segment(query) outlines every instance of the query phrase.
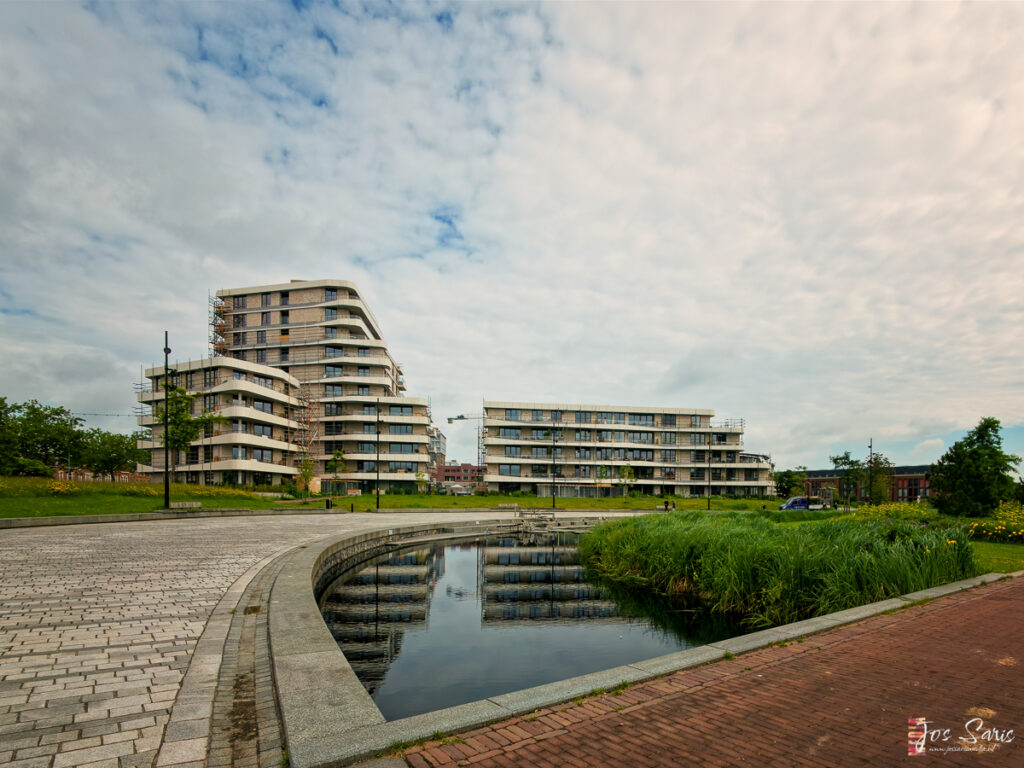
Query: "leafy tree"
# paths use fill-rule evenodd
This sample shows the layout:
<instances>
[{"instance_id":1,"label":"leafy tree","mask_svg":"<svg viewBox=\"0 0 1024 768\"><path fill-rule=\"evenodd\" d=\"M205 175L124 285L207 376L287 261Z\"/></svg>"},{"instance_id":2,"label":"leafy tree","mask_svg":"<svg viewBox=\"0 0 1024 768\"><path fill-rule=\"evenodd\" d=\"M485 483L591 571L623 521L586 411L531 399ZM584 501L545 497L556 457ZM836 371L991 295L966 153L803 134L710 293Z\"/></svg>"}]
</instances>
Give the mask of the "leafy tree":
<instances>
[{"instance_id":1,"label":"leafy tree","mask_svg":"<svg viewBox=\"0 0 1024 768\"><path fill-rule=\"evenodd\" d=\"M628 464L617 467L618 482L623 487L623 495L627 495L635 483L635 471L631 465Z\"/></svg>"},{"instance_id":2,"label":"leafy tree","mask_svg":"<svg viewBox=\"0 0 1024 768\"><path fill-rule=\"evenodd\" d=\"M178 453L187 451L193 441L198 439L206 428L214 424L227 423L228 419L216 413L204 412L197 416L193 415L194 405L197 396L188 394L185 389L167 385L167 408L168 430L160 435L161 442L171 451L171 463L172 471ZM164 418L164 404L154 407L154 423L162 426Z\"/></svg>"},{"instance_id":3,"label":"leafy tree","mask_svg":"<svg viewBox=\"0 0 1024 768\"><path fill-rule=\"evenodd\" d=\"M337 493L338 489L339 475L347 472L347 465L344 459L344 454L342 450L336 449L333 453L331 459L326 462L325 466L326 470L333 473L333 477L332 492Z\"/></svg>"},{"instance_id":4,"label":"leafy tree","mask_svg":"<svg viewBox=\"0 0 1024 768\"><path fill-rule=\"evenodd\" d=\"M893 473L894 465L883 453L873 453L863 465L862 476L868 481L867 492L870 503L875 504L888 502L890 495L890 489Z\"/></svg>"},{"instance_id":5,"label":"leafy tree","mask_svg":"<svg viewBox=\"0 0 1024 768\"><path fill-rule=\"evenodd\" d=\"M785 470L775 473L775 483L777 496L786 497L802 494L804 489L804 481L806 477L804 473L794 470Z\"/></svg>"},{"instance_id":6,"label":"leafy tree","mask_svg":"<svg viewBox=\"0 0 1024 768\"><path fill-rule=\"evenodd\" d=\"M864 465L861 460L852 458L848 450L842 454L828 457L836 472L840 475L839 488L839 494L847 511L849 511L851 497L856 497L858 486L864 474Z\"/></svg>"},{"instance_id":7,"label":"leafy tree","mask_svg":"<svg viewBox=\"0 0 1024 768\"><path fill-rule=\"evenodd\" d=\"M998 419L986 416L961 440L956 442L930 469L928 476L932 502L941 513L960 516L977 517L989 514L997 508L1000 501L1012 498L1015 490L1012 472L1020 457L1002 451L1001 425Z\"/></svg>"},{"instance_id":8,"label":"leafy tree","mask_svg":"<svg viewBox=\"0 0 1024 768\"><path fill-rule=\"evenodd\" d=\"M6 397L0 396L0 474L5 475L14 474L17 454L17 431L13 406L8 405Z\"/></svg>"},{"instance_id":9,"label":"leafy tree","mask_svg":"<svg viewBox=\"0 0 1024 768\"><path fill-rule=\"evenodd\" d=\"M91 429L85 435L82 465L98 475L108 475L113 482L116 472L133 470L137 462L146 462L146 452L137 448L138 435L127 435L108 432L98 429Z\"/></svg>"}]
</instances>

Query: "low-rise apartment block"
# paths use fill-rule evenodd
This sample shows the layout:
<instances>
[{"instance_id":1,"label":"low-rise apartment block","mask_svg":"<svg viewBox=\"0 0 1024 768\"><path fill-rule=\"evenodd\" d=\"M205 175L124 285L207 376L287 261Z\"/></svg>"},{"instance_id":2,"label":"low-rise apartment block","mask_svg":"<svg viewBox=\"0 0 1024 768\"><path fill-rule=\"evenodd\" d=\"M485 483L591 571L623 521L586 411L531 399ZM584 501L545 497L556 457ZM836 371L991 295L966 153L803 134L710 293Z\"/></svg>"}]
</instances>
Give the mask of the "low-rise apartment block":
<instances>
[{"instance_id":1,"label":"low-rise apartment block","mask_svg":"<svg viewBox=\"0 0 1024 768\"><path fill-rule=\"evenodd\" d=\"M544 496L585 497L620 495L633 491L659 495L702 496L710 495L767 496L773 493L770 461L764 456L748 453L743 443L743 420L713 420L713 410L515 402L484 401L485 480L488 490L502 492L523 491Z\"/></svg>"},{"instance_id":2,"label":"low-rise apartment block","mask_svg":"<svg viewBox=\"0 0 1024 768\"><path fill-rule=\"evenodd\" d=\"M210 425L202 436L185 451L169 457L177 481L193 484L277 485L296 476L299 436L304 428L300 418L299 382L292 376L281 371L224 357L215 357L176 364L170 376L171 386L181 388L194 397L193 414L214 413L224 418L224 423ZM152 439L139 441L139 447L151 451L151 461L136 470L155 480L164 473L163 424L155 415L165 399L163 366L147 369L138 397L145 408L139 426L151 429Z\"/></svg>"}]
</instances>

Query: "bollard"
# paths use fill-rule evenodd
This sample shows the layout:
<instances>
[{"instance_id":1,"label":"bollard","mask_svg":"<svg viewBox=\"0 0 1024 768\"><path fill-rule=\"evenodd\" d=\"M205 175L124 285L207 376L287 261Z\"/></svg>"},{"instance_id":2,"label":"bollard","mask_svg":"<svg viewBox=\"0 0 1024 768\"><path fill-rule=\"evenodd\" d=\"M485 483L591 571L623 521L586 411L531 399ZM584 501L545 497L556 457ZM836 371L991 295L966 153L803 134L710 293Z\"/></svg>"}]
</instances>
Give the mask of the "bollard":
<instances>
[{"instance_id":1,"label":"bollard","mask_svg":"<svg viewBox=\"0 0 1024 768\"><path fill-rule=\"evenodd\" d=\"M329 510L333 508L332 499L333 498L328 497L325 501L325 508Z\"/></svg>"}]
</instances>

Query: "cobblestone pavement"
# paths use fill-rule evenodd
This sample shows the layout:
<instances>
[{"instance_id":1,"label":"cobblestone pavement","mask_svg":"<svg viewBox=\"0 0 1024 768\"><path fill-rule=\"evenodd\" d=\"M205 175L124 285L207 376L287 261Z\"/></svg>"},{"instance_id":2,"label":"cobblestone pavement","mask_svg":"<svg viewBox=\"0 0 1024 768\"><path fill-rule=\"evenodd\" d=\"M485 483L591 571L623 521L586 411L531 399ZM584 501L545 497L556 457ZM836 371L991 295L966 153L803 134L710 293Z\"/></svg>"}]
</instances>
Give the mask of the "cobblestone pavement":
<instances>
[{"instance_id":1,"label":"cobblestone pavement","mask_svg":"<svg viewBox=\"0 0 1024 768\"><path fill-rule=\"evenodd\" d=\"M765 767L893 766L908 760L910 765L987 767L1024 765L1024 577L1018 577L863 621L780 646L771 647L612 692L553 707L410 750L404 755L411 766L538 767L750 766ZM927 753L908 757L909 718L927 718ZM959 751L962 735L976 740L993 751ZM1000 744L994 731L1014 740Z\"/></svg>"},{"instance_id":2,"label":"cobblestone pavement","mask_svg":"<svg viewBox=\"0 0 1024 768\"><path fill-rule=\"evenodd\" d=\"M235 623L234 603L245 599L247 583L277 553L324 536L432 519L477 519L481 513L436 513L213 518L14 529L0 532L0 763L16 768L63 768L86 765L96 768L144 768L158 761L160 765L200 765L206 762L207 741L219 749L211 762L267 765L280 758L280 744L273 741L274 723L268 723L267 678L242 680L236 697L214 696L218 677L235 688L235 668L220 663L225 640L242 679L266 651L255 628L259 612ZM258 751L245 751L236 737L231 761L225 759L233 747L222 727L209 725L216 707L230 719L238 719L242 734L260 716ZM192 698L178 698L186 672L196 679ZM224 631L219 635L206 625L217 604ZM201 636L209 646L189 668ZM235 710L236 700L253 702L252 711Z\"/></svg>"}]
</instances>

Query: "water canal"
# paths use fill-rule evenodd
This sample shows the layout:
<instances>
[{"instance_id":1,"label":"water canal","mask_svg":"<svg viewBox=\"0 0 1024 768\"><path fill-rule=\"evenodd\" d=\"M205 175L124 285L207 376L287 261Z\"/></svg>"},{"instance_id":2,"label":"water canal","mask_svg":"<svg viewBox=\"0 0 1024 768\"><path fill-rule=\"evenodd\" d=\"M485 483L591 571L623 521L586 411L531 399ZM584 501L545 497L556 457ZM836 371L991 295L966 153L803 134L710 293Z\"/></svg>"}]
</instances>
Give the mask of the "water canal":
<instances>
[{"instance_id":1,"label":"water canal","mask_svg":"<svg viewBox=\"0 0 1024 768\"><path fill-rule=\"evenodd\" d=\"M635 662L739 634L739 628L719 619L713 622L649 605L642 606L586 580L576 554L576 534L537 533L421 545L373 560L329 585L320 598L320 610L342 652L386 719L392 720Z\"/></svg>"}]
</instances>

